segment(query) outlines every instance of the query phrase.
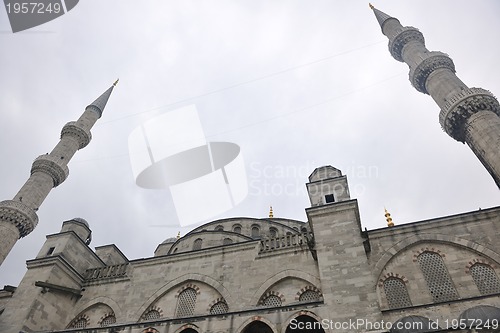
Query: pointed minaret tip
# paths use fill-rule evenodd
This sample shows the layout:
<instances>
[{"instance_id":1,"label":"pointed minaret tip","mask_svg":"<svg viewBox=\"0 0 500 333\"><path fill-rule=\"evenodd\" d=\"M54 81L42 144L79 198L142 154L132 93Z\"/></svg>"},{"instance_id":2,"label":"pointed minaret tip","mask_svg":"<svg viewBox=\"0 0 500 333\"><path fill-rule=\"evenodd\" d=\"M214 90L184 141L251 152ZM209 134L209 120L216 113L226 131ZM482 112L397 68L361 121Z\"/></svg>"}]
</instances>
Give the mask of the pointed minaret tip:
<instances>
[{"instance_id":1,"label":"pointed minaret tip","mask_svg":"<svg viewBox=\"0 0 500 333\"><path fill-rule=\"evenodd\" d=\"M117 83L118 85L119 80L118 78L113 84L114 87L116 87Z\"/></svg>"},{"instance_id":2,"label":"pointed minaret tip","mask_svg":"<svg viewBox=\"0 0 500 333\"><path fill-rule=\"evenodd\" d=\"M370 3L369 4L370 9L372 9L372 11L375 7Z\"/></svg>"}]
</instances>

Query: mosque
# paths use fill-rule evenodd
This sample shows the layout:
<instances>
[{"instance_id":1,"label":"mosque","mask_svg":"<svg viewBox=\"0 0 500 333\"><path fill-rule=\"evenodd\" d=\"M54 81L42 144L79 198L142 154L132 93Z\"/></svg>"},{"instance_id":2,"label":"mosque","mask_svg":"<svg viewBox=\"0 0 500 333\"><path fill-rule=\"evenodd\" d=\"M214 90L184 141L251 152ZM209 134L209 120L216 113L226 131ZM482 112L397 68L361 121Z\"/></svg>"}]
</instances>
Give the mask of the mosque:
<instances>
[{"instance_id":1,"label":"mosque","mask_svg":"<svg viewBox=\"0 0 500 333\"><path fill-rule=\"evenodd\" d=\"M237 217L209 222L194 229L182 237L169 238L157 246L153 256L140 259L128 259L114 244L91 247L91 227L82 217L63 222L59 232L49 235L36 257L27 261L27 271L18 287L6 286L0 291L0 333L35 332L219 333L364 332L495 332L500 330L500 244L498 240L500 225L500 206L395 226L386 210L387 228L362 230L357 200L350 197L347 177L336 167L322 166L313 170L306 184L311 206L306 209L307 221L275 218L271 210L268 218L261 219ZM500 104L489 91L479 88L469 88L456 76L453 61L444 53L426 50L423 34L415 28L401 25L399 20L371 6L384 35L389 38L389 50L394 59L408 64L410 82L418 91L431 96L441 109L439 120L445 132L454 139L467 144L500 187ZM73 155L92 141L90 130L102 114L116 83L89 105L77 121L67 123L62 129L60 141L52 151L35 159L30 177L13 199L0 202L0 265L20 237L28 236L38 223L37 211L51 189L63 183L68 175L68 164Z\"/></svg>"}]
</instances>

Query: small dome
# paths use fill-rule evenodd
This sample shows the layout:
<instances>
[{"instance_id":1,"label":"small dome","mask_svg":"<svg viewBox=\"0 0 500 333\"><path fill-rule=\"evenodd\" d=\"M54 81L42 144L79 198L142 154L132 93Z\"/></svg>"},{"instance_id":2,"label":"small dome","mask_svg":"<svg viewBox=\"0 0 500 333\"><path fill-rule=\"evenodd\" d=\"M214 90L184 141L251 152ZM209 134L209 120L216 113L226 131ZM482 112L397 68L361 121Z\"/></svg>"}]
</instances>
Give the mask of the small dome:
<instances>
[{"instance_id":1,"label":"small dome","mask_svg":"<svg viewBox=\"0 0 500 333\"><path fill-rule=\"evenodd\" d=\"M78 217L74 218L73 217L72 221L75 221L85 225L86 227L90 229L90 227L88 223L85 219Z\"/></svg>"},{"instance_id":2,"label":"small dome","mask_svg":"<svg viewBox=\"0 0 500 333\"><path fill-rule=\"evenodd\" d=\"M177 239L176 237L169 237L171 238L168 238L164 241L160 244L174 243L178 240Z\"/></svg>"}]
</instances>

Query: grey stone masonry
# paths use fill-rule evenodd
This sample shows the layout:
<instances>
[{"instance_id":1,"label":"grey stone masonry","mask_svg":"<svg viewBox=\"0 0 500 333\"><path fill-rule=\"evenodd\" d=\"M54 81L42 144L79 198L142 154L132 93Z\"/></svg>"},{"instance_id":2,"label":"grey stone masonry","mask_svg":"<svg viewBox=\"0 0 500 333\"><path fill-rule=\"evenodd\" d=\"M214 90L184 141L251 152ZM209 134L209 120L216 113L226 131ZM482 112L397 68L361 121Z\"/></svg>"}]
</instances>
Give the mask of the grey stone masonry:
<instances>
[{"instance_id":1,"label":"grey stone masonry","mask_svg":"<svg viewBox=\"0 0 500 333\"><path fill-rule=\"evenodd\" d=\"M62 129L60 141L50 153L37 157L33 163L29 178L12 200L0 201L0 236L2 240L0 244L0 266L19 238L27 236L36 226L38 221L37 211L51 190L61 184L69 175L68 163L76 152L87 145L91 139L90 129L101 116L108 99L116 82L90 105L86 107L85 111L77 121L66 124Z\"/></svg>"},{"instance_id":2,"label":"grey stone masonry","mask_svg":"<svg viewBox=\"0 0 500 333\"><path fill-rule=\"evenodd\" d=\"M498 101L489 91L478 88L470 88L461 81L455 74L455 65L449 56L441 52L429 51L425 46L424 36L418 29L411 27L403 27L398 20L372 7L383 33L389 38L389 51L396 60L406 63L410 67L409 79L417 91L430 95L441 109L439 117L440 123L444 131L455 140L467 144L478 158L493 178L496 183L500 188L500 105Z\"/></svg>"}]
</instances>

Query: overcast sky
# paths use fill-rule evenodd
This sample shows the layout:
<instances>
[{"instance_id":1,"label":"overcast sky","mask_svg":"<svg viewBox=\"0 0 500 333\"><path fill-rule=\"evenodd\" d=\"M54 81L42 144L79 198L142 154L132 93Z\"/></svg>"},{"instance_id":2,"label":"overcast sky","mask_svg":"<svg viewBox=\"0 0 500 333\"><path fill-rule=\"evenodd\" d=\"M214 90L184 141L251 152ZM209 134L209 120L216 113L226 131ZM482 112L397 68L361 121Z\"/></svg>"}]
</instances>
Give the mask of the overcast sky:
<instances>
[{"instance_id":1,"label":"overcast sky","mask_svg":"<svg viewBox=\"0 0 500 333\"><path fill-rule=\"evenodd\" d=\"M78 152L69 165L70 177L50 194L39 210L39 225L32 233L18 242L0 269L0 285L17 285L25 272L25 261L36 256L47 235L59 232L63 221L76 217L86 218L93 232L92 247L115 243L129 259L152 256L157 245L167 238L196 227L180 227L169 190L146 190L136 186L129 161L127 140L131 131L149 118L195 103L207 140L238 143L245 162L249 193L241 204L213 219L240 216L264 218L272 204L275 216L307 221L304 209L310 206L304 184L315 167L332 164L347 174L352 198L358 199L363 228L373 229L385 226L384 205L391 212L396 225L499 205L500 195L495 183L468 147L453 140L439 128L438 109L430 96L417 92L408 81L408 66L393 59L387 48L387 41L366 1L277 0L185 1L84 0L68 13L50 23L13 35L4 9L0 9L0 150L2 154L0 199L12 199L28 177L33 159L53 149L66 122L76 120L87 106L119 77L121 81L114 91L102 116L92 131L93 138L89 146ZM420 0L416 1L380 0L374 6L423 32L428 49L446 52L454 60L458 75L469 87L482 87L500 96L500 43L500 3L496 0Z\"/></svg>"}]
</instances>

